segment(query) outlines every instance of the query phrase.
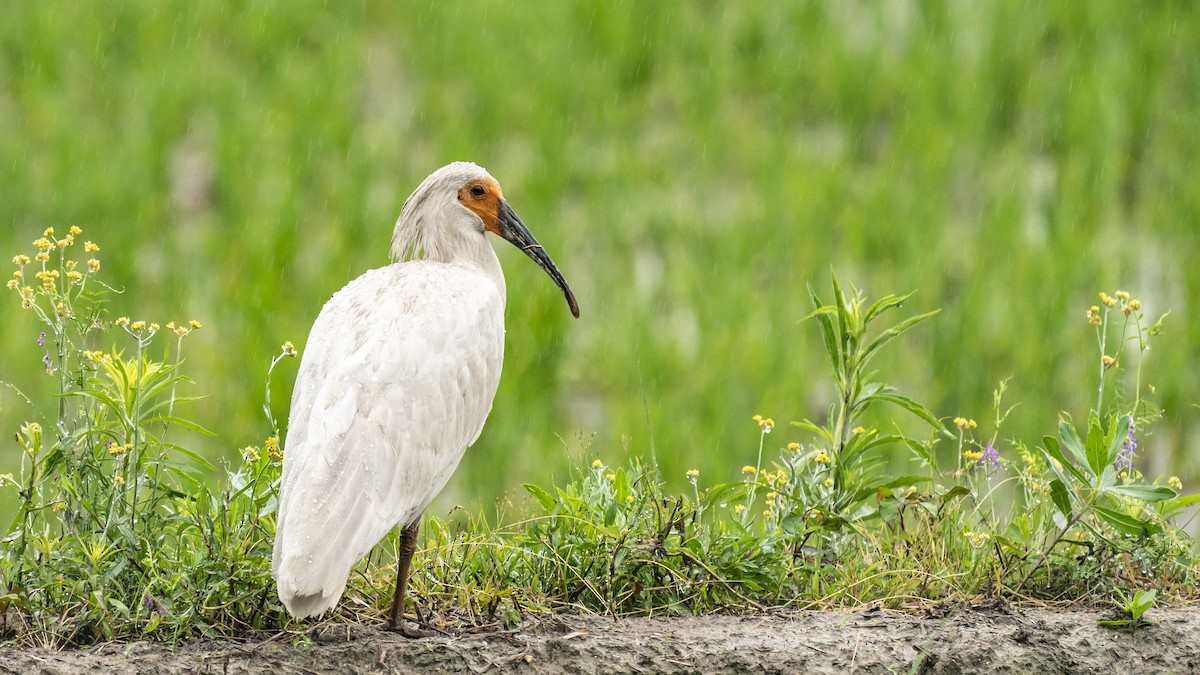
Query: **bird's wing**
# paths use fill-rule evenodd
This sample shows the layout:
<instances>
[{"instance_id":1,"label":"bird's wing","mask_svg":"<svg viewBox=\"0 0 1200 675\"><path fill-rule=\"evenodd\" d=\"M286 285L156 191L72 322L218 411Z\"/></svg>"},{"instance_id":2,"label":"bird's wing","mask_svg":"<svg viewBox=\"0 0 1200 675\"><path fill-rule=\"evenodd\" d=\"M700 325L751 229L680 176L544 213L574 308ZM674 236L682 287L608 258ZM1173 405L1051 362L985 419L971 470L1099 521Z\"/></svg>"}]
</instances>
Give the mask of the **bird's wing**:
<instances>
[{"instance_id":1,"label":"bird's wing","mask_svg":"<svg viewBox=\"0 0 1200 675\"><path fill-rule=\"evenodd\" d=\"M322 310L310 334L295 385L286 442L273 564L282 598L296 605L293 615L317 614L337 603L351 567L394 526L417 519L455 469L466 447L479 436L499 382L503 345L503 297L494 283L479 273L460 266L421 261L398 264L364 274L335 295Z\"/></svg>"}]
</instances>

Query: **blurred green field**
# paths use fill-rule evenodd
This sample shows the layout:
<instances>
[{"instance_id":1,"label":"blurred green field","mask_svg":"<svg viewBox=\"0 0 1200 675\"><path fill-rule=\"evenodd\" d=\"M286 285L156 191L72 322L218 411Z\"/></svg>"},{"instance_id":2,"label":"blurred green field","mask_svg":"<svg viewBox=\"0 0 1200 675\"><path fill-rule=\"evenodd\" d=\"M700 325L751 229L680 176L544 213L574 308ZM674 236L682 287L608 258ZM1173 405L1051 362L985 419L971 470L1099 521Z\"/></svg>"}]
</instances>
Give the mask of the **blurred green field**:
<instances>
[{"instance_id":1,"label":"blurred green field","mask_svg":"<svg viewBox=\"0 0 1200 675\"><path fill-rule=\"evenodd\" d=\"M884 377L940 415L987 419L996 383L1011 376L1009 402L1020 403L1000 435L1033 443L1053 430L1060 410L1082 415L1094 401L1098 353L1084 314L1100 291L1130 290L1152 319L1169 309L1168 332L1145 361L1165 418L1143 442L1142 471L1195 478L1200 327L1193 319L1200 287L1200 5L1183 2L798 2L794 3L326 2L167 3L143 2L8 2L0 29L0 253L30 253L43 228L78 226L102 247L103 277L126 292L112 299L113 313L160 322L200 319L205 328L190 338L185 369L207 399L183 411L218 435L187 444L230 462L269 431L261 411L266 365L285 339L303 348L308 329L327 297L360 272L385 264L392 226L406 195L433 169L458 158L477 161L499 178L511 203L556 260L578 296L583 318L575 322L551 281L517 251L497 241L509 284L506 369L489 423L441 501L484 504L528 481L563 476L571 454L607 459L654 452L671 481L695 466L708 478L730 479L757 451L756 412L782 424L770 441L804 440L782 423L823 414L832 392L816 327L798 322L810 309L805 284L827 293L830 267L874 296L918 290L906 311L945 310L877 363ZM47 385L34 319L8 290L0 299L0 378L34 394ZM34 414L9 388L0 391L0 473L18 468L13 431ZM277 416L285 418L296 361L281 364L273 397Z\"/></svg>"}]
</instances>

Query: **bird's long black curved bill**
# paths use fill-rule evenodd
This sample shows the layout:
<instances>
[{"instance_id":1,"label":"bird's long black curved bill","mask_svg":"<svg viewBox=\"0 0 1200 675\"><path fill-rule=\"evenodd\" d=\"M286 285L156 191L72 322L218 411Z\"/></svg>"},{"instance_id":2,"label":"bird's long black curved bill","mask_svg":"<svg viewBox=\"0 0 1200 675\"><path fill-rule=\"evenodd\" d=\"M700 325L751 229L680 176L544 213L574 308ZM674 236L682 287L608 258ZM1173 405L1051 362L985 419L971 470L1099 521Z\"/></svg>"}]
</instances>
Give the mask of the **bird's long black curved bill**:
<instances>
[{"instance_id":1,"label":"bird's long black curved bill","mask_svg":"<svg viewBox=\"0 0 1200 675\"><path fill-rule=\"evenodd\" d=\"M554 281L562 291L568 303L572 315L577 319L580 315L574 295L566 281L544 249L509 205L501 199L498 217L502 237L520 249L537 263Z\"/></svg>"}]
</instances>

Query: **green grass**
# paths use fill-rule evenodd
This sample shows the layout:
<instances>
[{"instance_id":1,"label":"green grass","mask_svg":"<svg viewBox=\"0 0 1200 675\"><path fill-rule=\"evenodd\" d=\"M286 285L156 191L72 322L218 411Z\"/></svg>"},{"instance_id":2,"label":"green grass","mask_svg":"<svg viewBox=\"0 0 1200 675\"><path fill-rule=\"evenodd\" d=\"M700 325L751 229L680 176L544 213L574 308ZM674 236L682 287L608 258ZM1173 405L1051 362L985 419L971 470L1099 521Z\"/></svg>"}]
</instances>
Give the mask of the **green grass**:
<instances>
[{"instance_id":1,"label":"green grass","mask_svg":"<svg viewBox=\"0 0 1200 675\"><path fill-rule=\"evenodd\" d=\"M769 608L822 608L879 603L893 608L987 596L1121 603L1134 629L1160 592L1170 601L1196 598L1197 549L1177 521L1199 498L1180 496L1178 478L1146 480L1135 445L1159 415L1138 389L1131 402L1104 393L1118 367L1109 358L1098 373L1097 402L1082 434L1065 414L1056 433L1022 448L1019 458L1001 458L993 443L1012 409L1003 407L1004 386L993 395L994 426L989 440L975 419L955 418L957 433L874 371L875 358L936 311L895 319L910 296L887 295L875 301L833 276L831 301L810 290L812 325L821 335L837 395L824 421L794 423L807 442L768 443L777 423L755 414L758 439L755 463L742 466L740 481L701 483L698 468L685 472L691 495L672 493L654 459L609 466L599 457L556 486L523 485L531 500L474 516L427 519L411 595L422 622L450 631L518 623L525 614L573 608L618 616L760 611ZM0 474L0 484L20 505L0 549L0 635L21 643L65 646L137 638L165 640L304 628L288 619L275 596L270 560L282 456L269 399L263 409L271 437L246 448L213 486L204 477L217 468L175 440L180 430L209 433L187 418L183 349L202 324L160 324L109 316L101 265L75 257L99 252L75 227L66 235L47 230L9 287L45 329L45 371L58 384L45 425L27 421L15 436L23 458L18 474ZM353 572L335 620L377 622L388 601L398 542L394 532ZM1145 322L1138 300L1120 291L1087 312L1103 354L1110 337L1147 346L1161 331ZM926 437L910 436L882 409L915 417L927 428ZM265 392L277 365L296 351L286 342L267 368ZM934 449L949 441L954 449L953 467L940 463ZM88 347L110 341L118 345L108 350Z\"/></svg>"}]
</instances>

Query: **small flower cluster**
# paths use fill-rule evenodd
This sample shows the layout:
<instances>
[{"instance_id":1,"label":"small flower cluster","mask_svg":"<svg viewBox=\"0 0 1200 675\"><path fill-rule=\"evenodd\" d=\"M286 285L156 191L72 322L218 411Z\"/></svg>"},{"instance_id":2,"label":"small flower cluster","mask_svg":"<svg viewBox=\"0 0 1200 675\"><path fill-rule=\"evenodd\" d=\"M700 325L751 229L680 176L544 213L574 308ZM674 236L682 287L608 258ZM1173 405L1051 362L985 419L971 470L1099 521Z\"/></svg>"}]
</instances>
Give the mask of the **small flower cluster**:
<instances>
[{"instance_id":1,"label":"small flower cluster","mask_svg":"<svg viewBox=\"0 0 1200 675\"><path fill-rule=\"evenodd\" d=\"M963 533L973 548L979 548L986 544L990 540L991 536L989 533L983 532L977 532L966 530Z\"/></svg>"},{"instance_id":2,"label":"small flower cluster","mask_svg":"<svg viewBox=\"0 0 1200 675\"><path fill-rule=\"evenodd\" d=\"M269 436L264 442L263 447L266 451L270 460L274 461L278 461L282 459L282 453L279 444L278 436Z\"/></svg>"},{"instance_id":3,"label":"small flower cluster","mask_svg":"<svg viewBox=\"0 0 1200 675\"><path fill-rule=\"evenodd\" d=\"M956 417L953 421L956 427L962 430L973 429L977 427L977 424L975 420L961 417Z\"/></svg>"},{"instance_id":4,"label":"small flower cluster","mask_svg":"<svg viewBox=\"0 0 1200 675\"><path fill-rule=\"evenodd\" d=\"M180 337L184 337L194 330L199 330L202 326L200 322L195 320L190 320L186 326L181 324L177 326L173 321L168 323L166 326L168 330L175 332ZM151 324L152 326L156 326L156 324Z\"/></svg>"},{"instance_id":5,"label":"small flower cluster","mask_svg":"<svg viewBox=\"0 0 1200 675\"><path fill-rule=\"evenodd\" d=\"M754 415L752 420L758 424L763 433L770 433L775 425L773 418L764 418L760 415Z\"/></svg>"},{"instance_id":6,"label":"small flower cluster","mask_svg":"<svg viewBox=\"0 0 1200 675\"><path fill-rule=\"evenodd\" d=\"M62 239L55 239L54 227L46 228L42 236L31 243L38 250L32 259L24 254L13 255L12 262L18 268L6 283L6 287L19 293L22 309L34 308L36 292L33 286L26 285L26 268L35 262L40 264L41 269L32 274L41 287L41 291L50 296L56 315L61 318L69 318L73 314L69 301L63 301L67 288L60 288L60 279L66 279L68 287L83 284L85 277L78 269L78 262L65 258L65 250L75 244L75 238L82 233L81 228L73 225ZM46 267L51 260L51 252L56 250L62 254L59 268ZM100 266L99 260L92 258L86 262L89 274L97 272ZM99 250L99 246L89 241L84 244L84 252L91 253Z\"/></svg>"}]
</instances>

